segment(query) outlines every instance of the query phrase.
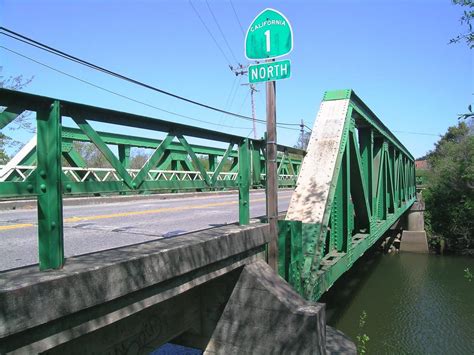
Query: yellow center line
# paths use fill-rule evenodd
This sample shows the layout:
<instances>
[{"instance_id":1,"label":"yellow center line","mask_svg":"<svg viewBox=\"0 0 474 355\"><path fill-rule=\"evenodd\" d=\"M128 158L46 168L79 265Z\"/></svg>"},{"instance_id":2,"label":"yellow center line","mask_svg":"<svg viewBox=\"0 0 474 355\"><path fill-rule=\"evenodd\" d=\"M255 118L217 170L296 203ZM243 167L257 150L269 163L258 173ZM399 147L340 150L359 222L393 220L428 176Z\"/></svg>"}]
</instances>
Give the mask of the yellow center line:
<instances>
[{"instance_id":1,"label":"yellow center line","mask_svg":"<svg viewBox=\"0 0 474 355\"><path fill-rule=\"evenodd\" d=\"M115 213L111 214L97 215L81 217L72 217L64 219L64 223L73 223L83 221L99 220L104 219L141 215L154 214L166 212L173 212L196 209L215 207L238 204L238 201L228 201L226 202L219 202L206 204L196 205L191 205L176 207L169 207L150 210L146 210L138 211ZM36 225L29 223L25 224L16 224L12 225L0 226L0 231L33 227ZM264 198L250 200L253 202L261 202L267 200Z\"/></svg>"},{"instance_id":2,"label":"yellow center line","mask_svg":"<svg viewBox=\"0 0 474 355\"><path fill-rule=\"evenodd\" d=\"M14 224L16 225L12 225L0 226L0 231L5 230L19 229L22 228L32 227L35 225L33 224Z\"/></svg>"}]
</instances>

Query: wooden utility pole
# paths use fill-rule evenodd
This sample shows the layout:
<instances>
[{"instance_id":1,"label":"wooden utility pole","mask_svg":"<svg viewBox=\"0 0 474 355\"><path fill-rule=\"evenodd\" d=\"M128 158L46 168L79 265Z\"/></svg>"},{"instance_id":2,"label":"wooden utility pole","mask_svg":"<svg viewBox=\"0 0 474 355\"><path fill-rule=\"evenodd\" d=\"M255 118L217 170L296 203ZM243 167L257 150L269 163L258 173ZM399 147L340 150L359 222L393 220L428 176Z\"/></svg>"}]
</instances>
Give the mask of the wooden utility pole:
<instances>
[{"instance_id":1,"label":"wooden utility pole","mask_svg":"<svg viewBox=\"0 0 474 355\"><path fill-rule=\"evenodd\" d=\"M256 122L255 101L254 103L254 93L259 90L257 90L254 84L249 84L250 86L251 104L252 111L253 127L253 131L254 139L257 139Z\"/></svg>"},{"instance_id":2,"label":"wooden utility pole","mask_svg":"<svg viewBox=\"0 0 474 355\"><path fill-rule=\"evenodd\" d=\"M278 271L278 198L277 161L277 147L276 124L276 81L268 81L266 84L266 119L267 123L266 162L266 178L267 208L267 214L271 238L268 247L268 264L276 271Z\"/></svg>"},{"instance_id":3,"label":"wooden utility pole","mask_svg":"<svg viewBox=\"0 0 474 355\"><path fill-rule=\"evenodd\" d=\"M241 84L244 85L249 86L251 98L252 120L253 118L253 133L254 139L257 139L256 122L256 115L255 108L254 93L258 91L255 85L251 83L247 83L249 84ZM230 70L237 76L242 75L247 75L248 73L248 66L245 66L239 63L237 67L233 67L232 65L229 66Z\"/></svg>"},{"instance_id":4,"label":"wooden utility pole","mask_svg":"<svg viewBox=\"0 0 474 355\"><path fill-rule=\"evenodd\" d=\"M302 147L300 147L300 149L304 149L304 123L303 119L301 119L300 128L301 139L301 143Z\"/></svg>"}]
</instances>

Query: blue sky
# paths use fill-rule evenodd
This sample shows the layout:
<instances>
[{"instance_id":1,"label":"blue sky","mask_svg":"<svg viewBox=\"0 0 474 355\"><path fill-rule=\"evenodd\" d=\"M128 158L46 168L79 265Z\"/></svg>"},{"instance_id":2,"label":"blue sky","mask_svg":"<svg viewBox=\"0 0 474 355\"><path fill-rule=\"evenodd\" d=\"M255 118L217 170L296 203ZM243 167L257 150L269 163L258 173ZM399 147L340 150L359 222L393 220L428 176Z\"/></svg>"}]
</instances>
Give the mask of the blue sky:
<instances>
[{"instance_id":1,"label":"blue sky","mask_svg":"<svg viewBox=\"0 0 474 355\"><path fill-rule=\"evenodd\" d=\"M325 90L352 88L417 158L429 151L442 133L457 122L457 114L465 111L473 100L474 86L472 53L465 44L448 45L449 40L465 30L459 21L463 9L452 5L449 0L396 0L246 1L232 0L238 17L245 31L257 14L268 6L281 11L291 22L294 33L294 51L283 59L291 59L292 78L277 83L277 121L298 124L302 118L307 126L312 127ZM193 4L224 52L224 56L205 29L188 1L114 1L98 0L66 1L0 0L0 21L3 26L84 59L168 91L211 105L250 116L251 108L245 77L236 78L228 68L229 64L249 64L244 55L244 37L229 1L208 1L232 51L227 48L205 1L192 0ZM168 114L100 90L36 64L0 48L0 64L3 68L2 76L22 74L36 78L24 91L105 107L132 112L246 136L251 133L251 122L211 112L126 83L0 36L0 45L32 58L45 64L123 95L169 110L214 123L204 124ZM278 129L278 142L294 146L300 133L296 130ZM257 118L265 119L265 89L263 84L256 95ZM266 128L258 124L257 132L260 137Z\"/></svg>"}]
</instances>

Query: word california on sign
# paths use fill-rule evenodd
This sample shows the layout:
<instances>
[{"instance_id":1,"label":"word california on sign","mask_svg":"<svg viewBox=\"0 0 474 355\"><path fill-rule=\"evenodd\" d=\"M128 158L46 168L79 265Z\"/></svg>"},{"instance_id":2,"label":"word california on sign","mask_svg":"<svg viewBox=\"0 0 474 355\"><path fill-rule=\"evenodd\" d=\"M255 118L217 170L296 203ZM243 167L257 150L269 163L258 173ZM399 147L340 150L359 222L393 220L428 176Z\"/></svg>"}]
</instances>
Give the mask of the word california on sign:
<instances>
[{"instance_id":1,"label":"word california on sign","mask_svg":"<svg viewBox=\"0 0 474 355\"><path fill-rule=\"evenodd\" d=\"M270 25L286 26L287 24L288 23L284 20L266 20L259 24L256 24L250 27L250 32L254 32L256 30L264 27Z\"/></svg>"}]
</instances>

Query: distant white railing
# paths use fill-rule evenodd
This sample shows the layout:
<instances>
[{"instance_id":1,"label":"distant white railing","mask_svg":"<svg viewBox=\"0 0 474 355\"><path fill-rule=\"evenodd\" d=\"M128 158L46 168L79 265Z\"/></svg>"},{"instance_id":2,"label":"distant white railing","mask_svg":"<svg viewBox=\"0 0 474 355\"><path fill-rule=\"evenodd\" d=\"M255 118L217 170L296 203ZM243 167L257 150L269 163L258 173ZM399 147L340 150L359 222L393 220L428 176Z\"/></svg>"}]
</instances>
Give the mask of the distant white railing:
<instances>
[{"instance_id":1,"label":"distant white railing","mask_svg":"<svg viewBox=\"0 0 474 355\"><path fill-rule=\"evenodd\" d=\"M63 173L75 182L84 182L91 178L98 182L113 181L122 181L119 175L114 168L92 168L70 167L63 167ZM148 171L148 181L200 181L204 180L200 171L185 171L157 170ZM0 169L0 175L4 181L10 176L15 173L20 179L20 181L26 181L31 174L36 168L36 166L30 165L6 166L1 164ZM216 181L233 181L237 180L238 172L220 172ZM136 177L141 169L126 169L132 178ZM210 179L214 176L214 172L206 172Z\"/></svg>"}]
</instances>

